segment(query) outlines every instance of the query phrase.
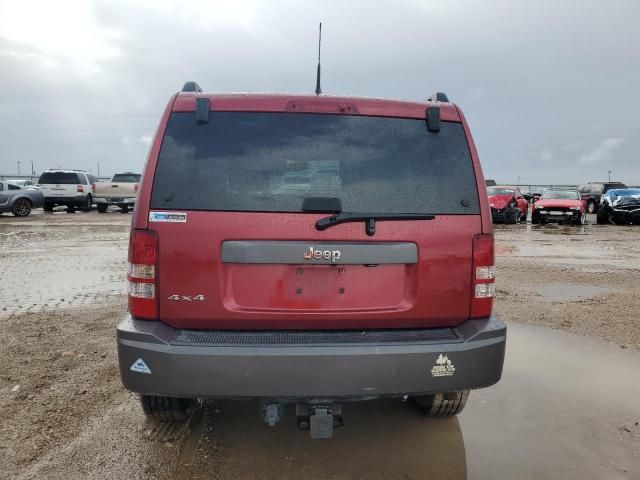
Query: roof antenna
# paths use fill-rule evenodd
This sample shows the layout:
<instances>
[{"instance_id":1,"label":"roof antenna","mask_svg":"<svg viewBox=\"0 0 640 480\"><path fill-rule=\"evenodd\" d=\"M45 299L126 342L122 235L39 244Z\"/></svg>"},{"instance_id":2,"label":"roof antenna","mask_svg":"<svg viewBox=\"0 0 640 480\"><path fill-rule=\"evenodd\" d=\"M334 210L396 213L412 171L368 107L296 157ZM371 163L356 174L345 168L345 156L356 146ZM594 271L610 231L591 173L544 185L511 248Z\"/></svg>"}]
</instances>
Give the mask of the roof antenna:
<instances>
[{"instance_id":1,"label":"roof antenna","mask_svg":"<svg viewBox=\"0 0 640 480\"><path fill-rule=\"evenodd\" d=\"M316 95L320 95L322 93L320 84L321 72L320 60L321 46L321 30L322 24L320 21L319 28L318 53L317 77L315 91Z\"/></svg>"}]
</instances>

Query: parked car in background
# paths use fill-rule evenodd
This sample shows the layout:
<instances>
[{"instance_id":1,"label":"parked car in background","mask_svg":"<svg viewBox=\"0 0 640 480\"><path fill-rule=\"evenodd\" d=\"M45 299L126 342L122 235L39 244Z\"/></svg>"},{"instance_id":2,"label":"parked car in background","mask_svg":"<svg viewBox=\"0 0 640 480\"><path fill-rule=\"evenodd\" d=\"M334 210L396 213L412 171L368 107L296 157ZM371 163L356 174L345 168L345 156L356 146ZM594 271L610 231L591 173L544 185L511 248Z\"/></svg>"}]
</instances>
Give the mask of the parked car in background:
<instances>
[{"instance_id":1,"label":"parked car in background","mask_svg":"<svg viewBox=\"0 0 640 480\"><path fill-rule=\"evenodd\" d=\"M23 187L33 188L37 188L33 181L32 180L24 179L8 179L7 182L8 183L18 186Z\"/></svg>"},{"instance_id":2,"label":"parked car in background","mask_svg":"<svg viewBox=\"0 0 640 480\"><path fill-rule=\"evenodd\" d=\"M0 213L7 212L11 212L14 216L21 217L29 216L33 208L40 208L44 206L44 196L43 192L37 189L29 188L24 188L7 181L0 181Z\"/></svg>"},{"instance_id":3,"label":"parked car in background","mask_svg":"<svg viewBox=\"0 0 640 480\"><path fill-rule=\"evenodd\" d=\"M494 186L496 185L496 181L492 179L485 179L485 186Z\"/></svg>"},{"instance_id":4,"label":"parked car in background","mask_svg":"<svg viewBox=\"0 0 640 480\"><path fill-rule=\"evenodd\" d=\"M544 191L540 199L533 204L532 211L532 223L535 224L553 222L583 225L586 223L586 201L577 189L552 188Z\"/></svg>"},{"instance_id":5,"label":"parked car in background","mask_svg":"<svg viewBox=\"0 0 640 480\"><path fill-rule=\"evenodd\" d=\"M66 206L69 212L73 213L78 209L85 211L90 211L93 205L92 186L97 180L94 176L83 171L77 170L50 169L42 173L38 181L38 186L44 194L45 198L44 210L50 212L57 206Z\"/></svg>"},{"instance_id":6,"label":"parked car in background","mask_svg":"<svg viewBox=\"0 0 640 480\"><path fill-rule=\"evenodd\" d=\"M110 182L101 182L92 184L93 198L99 213L106 213L110 205L118 206L124 214L130 209L134 207L141 175L136 173L127 172L125 173L119 173L115 174Z\"/></svg>"},{"instance_id":7,"label":"parked car in background","mask_svg":"<svg viewBox=\"0 0 640 480\"><path fill-rule=\"evenodd\" d=\"M512 186L492 186L487 188L489 204L491 209L492 219L494 223L510 223L514 224L527 219L528 209L529 202L525 198L518 187Z\"/></svg>"},{"instance_id":8,"label":"parked car in background","mask_svg":"<svg viewBox=\"0 0 640 480\"><path fill-rule=\"evenodd\" d=\"M626 188L626 185L620 182L589 182L589 183L579 186L578 189L586 203L588 213L596 213L600 204L601 196L609 191L609 190L614 189Z\"/></svg>"},{"instance_id":9,"label":"parked car in background","mask_svg":"<svg viewBox=\"0 0 640 480\"><path fill-rule=\"evenodd\" d=\"M541 195L542 196L543 191L542 189L540 190L523 192L523 195L526 200L531 204L540 199Z\"/></svg>"},{"instance_id":10,"label":"parked car in background","mask_svg":"<svg viewBox=\"0 0 640 480\"><path fill-rule=\"evenodd\" d=\"M597 224L604 224L608 223L615 224L640 224L640 188L629 188L625 189L613 189L606 192L601 198L601 202L597 212Z\"/></svg>"},{"instance_id":11,"label":"parked car in background","mask_svg":"<svg viewBox=\"0 0 640 480\"><path fill-rule=\"evenodd\" d=\"M190 82L168 104L150 150L132 222L128 262L128 313L117 326L119 366L124 387L139 394L145 414L162 420L183 420L197 399L234 398L256 399L265 422L274 426L282 417L286 403L294 403L298 427L310 430L313 438L328 438L342 421L341 402L387 397L410 398L429 416L452 416L464 409L470 389L491 386L501 378L506 341L506 325L492 316L494 288L494 236L480 163L463 114L442 92L423 102L307 95L207 94ZM286 181L302 172L309 178ZM294 189L271 187L283 184L295 185Z\"/></svg>"}]
</instances>

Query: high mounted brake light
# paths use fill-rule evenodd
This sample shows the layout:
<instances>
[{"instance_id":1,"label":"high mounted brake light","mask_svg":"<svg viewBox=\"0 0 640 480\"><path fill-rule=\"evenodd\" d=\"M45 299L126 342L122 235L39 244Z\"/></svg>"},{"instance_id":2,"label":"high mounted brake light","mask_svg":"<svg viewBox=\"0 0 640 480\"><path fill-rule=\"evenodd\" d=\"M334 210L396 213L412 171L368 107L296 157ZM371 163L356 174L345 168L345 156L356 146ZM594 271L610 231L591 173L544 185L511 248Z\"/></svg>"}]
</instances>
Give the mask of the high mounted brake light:
<instances>
[{"instance_id":1,"label":"high mounted brake light","mask_svg":"<svg viewBox=\"0 0 640 480\"><path fill-rule=\"evenodd\" d=\"M472 288L473 286L470 314L471 318L485 318L490 316L492 312L493 298L495 292L494 239L492 234L475 235L473 242L473 253Z\"/></svg>"},{"instance_id":2,"label":"high mounted brake light","mask_svg":"<svg viewBox=\"0 0 640 480\"><path fill-rule=\"evenodd\" d=\"M438 133L440 130L440 119L441 121L440 106L436 106L434 107L428 107L426 110L426 116L427 130L432 133Z\"/></svg>"},{"instance_id":3,"label":"high mounted brake light","mask_svg":"<svg viewBox=\"0 0 640 480\"><path fill-rule=\"evenodd\" d=\"M152 231L133 229L130 235L128 263L128 299L129 311L134 318L157 319L156 281L158 253L158 238L156 233Z\"/></svg>"},{"instance_id":4,"label":"high mounted brake light","mask_svg":"<svg viewBox=\"0 0 640 480\"><path fill-rule=\"evenodd\" d=\"M210 102L208 98L197 98L196 101L196 111L195 109L196 123L199 125L207 124L209 122L210 110Z\"/></svg>"}]
</instances>

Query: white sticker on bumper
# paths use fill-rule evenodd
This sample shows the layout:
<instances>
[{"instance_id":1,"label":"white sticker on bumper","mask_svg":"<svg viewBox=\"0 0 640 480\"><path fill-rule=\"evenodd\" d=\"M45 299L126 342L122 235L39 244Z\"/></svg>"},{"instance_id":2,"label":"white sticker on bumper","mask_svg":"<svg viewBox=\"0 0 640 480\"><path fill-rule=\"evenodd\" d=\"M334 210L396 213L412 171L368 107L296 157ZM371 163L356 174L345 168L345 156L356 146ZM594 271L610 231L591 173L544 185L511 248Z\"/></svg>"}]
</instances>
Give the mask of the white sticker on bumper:
<instances>
[{"instance_id":1,"label":"white sticker on bumper","mask_svg":"<svg viewBox=\"0 0 640 480\"><path fill-rule=\"evenodd\" d=\"M447 355L440 354L435 364L431 370L432 377L439 377L450 376L454 375L455 371L455 367L449 359Z\"/></svg>"},{"instance_id":2,"label":"white sticker on bumper","mask_svg":"<svg viewBox=\"0 0 640 480\"><path fill-rule=\"evenodd\" d=\"M150 369L146 364L141 358L139 358L131 365L130 370L137 373L150 374L152 373Z\"/></svg>"}]
</instances>

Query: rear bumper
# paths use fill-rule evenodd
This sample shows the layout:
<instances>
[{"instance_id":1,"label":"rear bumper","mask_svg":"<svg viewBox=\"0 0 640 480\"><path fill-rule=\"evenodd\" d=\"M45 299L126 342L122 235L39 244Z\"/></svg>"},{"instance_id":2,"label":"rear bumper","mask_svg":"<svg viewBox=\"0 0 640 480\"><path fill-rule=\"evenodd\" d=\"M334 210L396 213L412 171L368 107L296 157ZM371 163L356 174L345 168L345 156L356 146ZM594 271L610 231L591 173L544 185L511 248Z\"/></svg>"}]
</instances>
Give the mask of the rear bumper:
<instances>
[{"instance_id":1,"label":"rear bumper","mask_svg":"<svg viewBox=\"0 0 640 480\"><path fill-rule=\"evenodd\" d=\"M549 222L577 221L582 214L579 210L575 210L564 212L555 212L553 210L549 211L540 211L536 213L543 219Z\"/></svg>"},{"instance_id":2,"label":"rear bumper","mask_svg":"<svg viewBox=\"0 0 640 480\"><path fill-rule=\"evenodd\" d=\"M615 209L607 208L597 214L606 218L610 218L616 223L627 223L640 224L640 209L628 211L626 210Z\"/></svg>"},{"instance_id":3,"label":"rear bumper","mask_svg":"<svg viewBox=\"0 0 640 480\"><path fill-rule=\"evenodd\" d=\"M178 331L160 322L136 320L127 315L118 325L117 334L120 372L124 386L131 391L143 394L206 398L317 398L394 396L446 392L492 385L501 378L506 342L506 324L494 318L467 321L453 329L430 329L436 331L449 330L452 334L430 336L430 330L417 331L418 337L397 336L398 330L356 332L359 337L373 339L352 341L354 332L344 338L344 332L311 332L310 338L292 333L294 341L282 340L282 332L272 332L278 341L268 340L270 333L261 331L257 341L256 332L194 331ZM140 358L147 368L131 370Z\"/></svg>"},{"instance_id":4,"label":"rear bumper","mask_svg":"<svg viewBox=\"0 0 640 480\"><path fill-rule=\"evenodd\" d=\"M56 205L60 205L71 206L71 205L78 206L85 205L87 197L86 196L69 197L45 196L45 203Z\"/></svg>"},{"instance_id":5,"label":"rear bumper","mask_svg":"<svg viewBox=\"0 0 640 480\"><path fill-rule=\"evenodd\" d=\"M93 201L96 204L117 205L120 206L134 206L135 202L135 197L128 198L126 197L116 197L121 199L114 202L112 197L94 197Z\"/></svg>"},{"instance_id":6,"label":"rear bumper","mask_svg":"<svg viewBox=\"0 0 640 480\"><path fill-rule=\"evenodd\" d=\"M495 223L507 223L513 220L516 213L516 211L519 216L521 214L519 210L515 208L509 208L499 209L491 208L492 222Z\"/></svg>"}]
</instances>

